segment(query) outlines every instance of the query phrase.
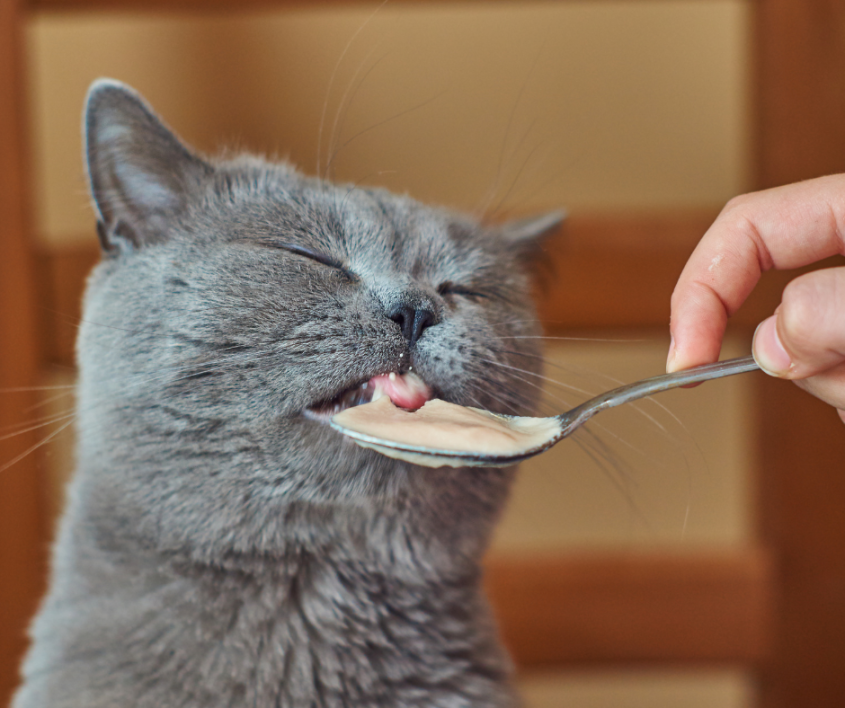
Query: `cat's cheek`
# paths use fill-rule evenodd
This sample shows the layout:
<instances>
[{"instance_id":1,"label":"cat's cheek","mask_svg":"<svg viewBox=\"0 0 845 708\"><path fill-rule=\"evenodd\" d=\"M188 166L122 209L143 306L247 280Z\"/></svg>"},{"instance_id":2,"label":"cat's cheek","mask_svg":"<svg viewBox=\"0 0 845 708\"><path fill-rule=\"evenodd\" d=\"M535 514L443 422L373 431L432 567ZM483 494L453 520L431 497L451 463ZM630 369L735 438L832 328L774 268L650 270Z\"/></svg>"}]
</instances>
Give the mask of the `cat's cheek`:
<instances>
[{"instance_id":1,"label":"cat's cheek","mask_svg":"<svg viewBox=\"0 0 845 708\"><path fill-rule=\"evenodd\" d=\"M493 336L492 332L483 333L480 342L477 333L457 322L448 322L431 329L431 333L419 341L412 357L414 371L445 400L464 405L474 405L473 401L460 393L472 384L477 375L473 373L478 353L485 339L489 340Z\"/></svg>"}]
</instances>

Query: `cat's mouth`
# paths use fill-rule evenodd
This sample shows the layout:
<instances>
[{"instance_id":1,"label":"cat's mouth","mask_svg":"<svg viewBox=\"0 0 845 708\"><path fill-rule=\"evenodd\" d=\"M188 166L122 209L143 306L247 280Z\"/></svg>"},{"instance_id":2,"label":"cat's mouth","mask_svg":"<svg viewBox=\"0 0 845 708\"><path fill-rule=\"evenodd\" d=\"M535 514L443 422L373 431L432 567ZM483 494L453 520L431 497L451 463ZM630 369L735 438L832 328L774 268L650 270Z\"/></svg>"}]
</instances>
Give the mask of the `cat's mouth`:
<instances>
[{"instance_id":1,"label":"cat's mouth","mask_svg":"<svg viewBox=\"0 0 845 708\"><path fill-rule=\"evenodd\" d=\"M341 392L329 400L320 402L304 410L306 417L324 422L330 421L333 416L346 409L371 402L385 396L389 397L395 406L408 410L417 410L433 397L433 392L420 377L412 372L401 374L392 371L391 373L379 375L360 383Z\"/></svg>"}]
</instances>

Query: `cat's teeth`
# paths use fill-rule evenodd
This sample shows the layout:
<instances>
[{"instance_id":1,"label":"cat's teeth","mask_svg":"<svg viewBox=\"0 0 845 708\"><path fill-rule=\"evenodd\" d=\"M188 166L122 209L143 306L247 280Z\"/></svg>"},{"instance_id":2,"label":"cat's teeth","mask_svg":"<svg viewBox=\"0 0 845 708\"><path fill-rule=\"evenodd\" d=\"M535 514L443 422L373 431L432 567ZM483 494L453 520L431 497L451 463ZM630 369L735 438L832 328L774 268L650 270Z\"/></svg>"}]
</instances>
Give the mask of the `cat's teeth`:
<instances>
[{"instance_id":1,"label":"cat's teeth","mask_svg":"<svg viewBox=\"0 0 845 708\"><path fill-rule=\"evenodd\" d=\"M413 373L401 374L391 372L373 378L357 386L344 391L332 400L315 406L308 411L324 420L344 410L371 402L388 396L394 404L408 410L415 410L421 407L433 394L420 377Z\"/></svg>"},{"instance_id":2,"label":"cat's teeth","mask_svg":"<svg viewBox=\"0 0 845 708\"><path fill-rule=\"evenodd\" d=\"M372 399L374 401L383 396L388 396L395 405L408 410L416 410L432 397L432 392L422 379L414 373L400 374L391 371L388 375L377 376L369 381L375 390Z\"/></svg>"}]
</instances>

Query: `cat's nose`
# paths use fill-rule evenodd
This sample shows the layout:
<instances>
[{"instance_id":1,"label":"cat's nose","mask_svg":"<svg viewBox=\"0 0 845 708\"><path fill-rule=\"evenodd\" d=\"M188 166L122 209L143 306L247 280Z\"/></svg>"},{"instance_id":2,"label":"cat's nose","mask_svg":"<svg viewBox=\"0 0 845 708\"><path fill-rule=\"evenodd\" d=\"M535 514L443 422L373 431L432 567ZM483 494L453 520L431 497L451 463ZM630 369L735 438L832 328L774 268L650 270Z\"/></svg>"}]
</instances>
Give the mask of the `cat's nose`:
<instances>
[{"instance_id":1,"label":"cat's nose","mask_svg":"<svg viewBox=\"0 0 845 708\"><path fill-rule=\"evenodd\" d=\"M389 318L398 324L401 330L403 337L407 340L410 347L414 346L426 328L436 323L436 319L434 313L430 310L423 308L414 308L407 305L402 305L389 314Z\"/></svg>"}]
</instances>

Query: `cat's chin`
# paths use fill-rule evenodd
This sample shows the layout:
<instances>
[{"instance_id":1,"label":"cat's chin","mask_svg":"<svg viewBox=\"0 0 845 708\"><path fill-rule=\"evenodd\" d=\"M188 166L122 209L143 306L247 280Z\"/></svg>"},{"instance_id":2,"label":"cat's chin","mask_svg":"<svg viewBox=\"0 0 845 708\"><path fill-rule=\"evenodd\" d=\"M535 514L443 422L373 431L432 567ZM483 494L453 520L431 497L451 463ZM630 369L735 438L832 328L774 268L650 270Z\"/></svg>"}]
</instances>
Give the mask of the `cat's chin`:
<instances>
[{"instance_id":1,"label":"cat's chin","mask_svg":"<svg viewBox=\"0 0 845 708\"><path fill-rule=\"evenodd\" d=\"M334 415L349 408L365 404L386 396L397 406L409 410L417 410L433 397L433 391L419 376L411 372L403 374L391 372L370 378L338 393L329 400L322 401L304 410L303 415L307 418L323 423L328 423Z\"/></svg>"}]
</instances>

